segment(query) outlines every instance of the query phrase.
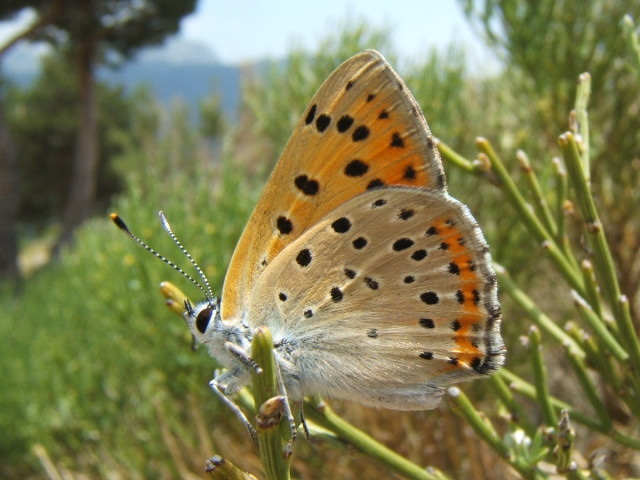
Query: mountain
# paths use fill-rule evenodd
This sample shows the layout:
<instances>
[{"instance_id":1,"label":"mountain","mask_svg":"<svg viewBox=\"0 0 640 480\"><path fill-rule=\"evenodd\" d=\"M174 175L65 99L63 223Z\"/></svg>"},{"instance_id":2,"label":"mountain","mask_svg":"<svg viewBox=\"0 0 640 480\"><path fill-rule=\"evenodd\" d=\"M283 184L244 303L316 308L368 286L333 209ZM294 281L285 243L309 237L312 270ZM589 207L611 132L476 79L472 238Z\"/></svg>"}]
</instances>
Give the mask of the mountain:
<instances>
[{"instance_id":1,"label":"mountain","mask_svg":"<svg viewBox=\"0 0 640 480\"><path fill-rule=\"evenodd\" d=\"M128 89L141 85L147 85L161 103L168 105L176 98L183 100L190 108L192 113L197 113L199 101L217 91L221 101L221 106L227 118L231 121L235 120L240 98L241 81L239 68L217 64L189 64L177 65L157 60L159 61L137 61L129 63L117 70L101 69L99 73L100 78L111 84L123 84Z\"/></svg>"},{"instance_id":2,"label":"mountain","mask_svg":"<svg viewBox=\"0 0 640 480\"><path fill-rule=\"evenodd\" d=\"M162 46L145 49L132 59L116 69L102 67L98 68L98 78L111 84L123 84L128 91L145 84L162 104L169 105L175 99L181 99L189 106L193 117L197 117L199 102L214 92L219 94L223 111L230 122L235 120L240 100L242 67L221 64L207 46L173 37ZM41 56L47 53L46 47L42 45L21 44L7 54L3 67L3 73L12 81L22 86L27 86L34 80L38 73Z\"/></svg>"}]
</instances>

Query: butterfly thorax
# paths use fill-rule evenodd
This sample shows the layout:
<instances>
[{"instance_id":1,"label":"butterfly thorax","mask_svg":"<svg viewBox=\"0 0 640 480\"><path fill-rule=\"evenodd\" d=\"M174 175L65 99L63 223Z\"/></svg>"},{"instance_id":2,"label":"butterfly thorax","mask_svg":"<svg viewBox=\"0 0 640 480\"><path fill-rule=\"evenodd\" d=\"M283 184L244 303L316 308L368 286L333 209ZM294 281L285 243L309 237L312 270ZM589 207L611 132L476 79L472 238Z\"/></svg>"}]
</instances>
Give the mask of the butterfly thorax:
<instances>
[{"instance_id":1,"label":"butterfly thorax","mask_svg":"<svg viewBox=\"0 0 640 480\"><path fill-rule=\"evenodd\" d=\"M243 364L230 352L226 344L232 344L246 352L250 352L250 348L252 337L249 327L244 325L240 322L226 322L222 320L218 300L204 301L198 304L193 308L187 310L184 314L185 319L196 341L205 345L211 355L220 363L227 368L239 367Z\"/></svg>"},{"instance_id":2,"label":"butterfly thorax","mask_svg":"<svg viewBox=\"0 0 640 480\"><path fill-rule=\"evenodd\" d=\"M251 357L251 343L253 336L253 331L250 326L241 320L231 321L222 320L218 301L205 301L187 310L184 314L185 319L196 341L205 345L210 353L220 364L228 369L227 373L222 376L219 383L228 392L234 392L249 382L249 372L260 368ZM276 335L274 346L275 357L285 385L293 400L301 400L303 395L301 388L299 375L295 363L296 341Z\"/></svg>"}]
</instances>

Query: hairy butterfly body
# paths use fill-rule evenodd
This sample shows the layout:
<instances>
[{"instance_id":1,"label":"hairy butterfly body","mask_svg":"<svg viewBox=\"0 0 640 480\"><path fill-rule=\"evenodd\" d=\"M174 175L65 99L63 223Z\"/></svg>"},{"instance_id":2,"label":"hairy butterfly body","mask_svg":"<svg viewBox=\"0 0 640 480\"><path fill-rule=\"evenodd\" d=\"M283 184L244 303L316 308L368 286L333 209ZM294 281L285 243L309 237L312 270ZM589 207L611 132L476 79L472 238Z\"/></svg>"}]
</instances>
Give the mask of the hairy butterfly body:
<instances>
[{"instance_id":1,"label":"hairy butterfly body","mask_svg":"<svg viewBox=\"0 0 640 480\"><path fill-rule=\"evenodd\" d=\"M304 395L320 394L353 400L363 404L401 410L431 409L437 405L446 385L492 373L504 362L496 281L487 245L477 224L465 206L448 195L443 170L433 139L419 107L400 78L378 52L370 50L358 54L339 66L320 88L299 121L239 241L226 276L221 300L210 298L184 313L192 332L228 370L211 383L219 393L231 394L248 382L251 368L250 343L254 329L266 325L273 333L276 358L285 390L291 400L300 401Z\"/></svg>"}]
</instances>

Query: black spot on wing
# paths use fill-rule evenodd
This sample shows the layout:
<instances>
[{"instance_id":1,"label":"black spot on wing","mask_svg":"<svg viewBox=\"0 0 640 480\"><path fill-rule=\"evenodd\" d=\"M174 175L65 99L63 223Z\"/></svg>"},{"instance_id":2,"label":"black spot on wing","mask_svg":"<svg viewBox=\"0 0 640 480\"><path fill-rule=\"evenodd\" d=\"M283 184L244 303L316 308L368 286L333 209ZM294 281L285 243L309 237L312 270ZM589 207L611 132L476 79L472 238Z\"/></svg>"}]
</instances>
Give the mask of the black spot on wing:
<instances>
[{"instance_id":1,"label":"black spot on wing","mask_svg":"<svg viewBox=\"0 0 640 480\"><path fill-rule=\"evenodd\" d=\"M439 297L436 292L429 291L421 294L420 293L420 297L421 301L428 305L434 305L439 303Z\"/></svg>"},{"instance_id":2,"label":"black spot on wing","mask_svg":"<svg viewBox=\"0 0 640 480\"><path fill-rule=\"evenodd\" d=\"M337 303L343 300L343 293L339 287L333 287L330 292L331 297L333 301L333 302Z\"/></svg>"},{"instance_id":3,"label":"black spot on wing","mask_svg":"<svg viewBox=\"0 0 640 480\"><path fill-rule=\"evenodd\" d=\"M344 172L346 176L353 177L358 177L362 176L367 173L369 169L369 165L361 160L355 159L349 162L346 166Z\"/></svg>"},{"instance_id":4,"label":"black spot on wing","mask_svg":"<svg viewBox=\"0 0 640 480\"><path fill-rule=\"evenodd\" d=\"M343 133L347 131L352 125L354 122L354 118L348 115L343 115L338 121L336 125L338 132Z\"/></svg>"},{"instance_id":5,"label":"black spot on wing","mask_svg":"<svg viewBox=\"0 0 640 480\"><path fill-rule=\"evenodd\" d=\"M278 230L281 234L286 235L292 232L293 228L293 226L292 222L288 218L283 216L279 216L276 222L276 226Z\"/></svg>"},{"instance_id":6,"label":"black spot on wing","mask_svg":"<svg viewBox=\"0 0 640 480\"><path fill-rule=\"evenodd\" d=\"M309 110L305 119L305 124L310 125L314 120L317 108L317 104L313 104Z\"/></svg>"},{"instance_id":7,"label":"black spot on wing","mask_svg":"<svg viewBox=\"0 0 640 480\"><path fill-rule=\"evenodd\" d=\"M417 177L417 173L416 171L412 165L408 165L405 169L403 173L403 178L406 180L413 180Z\"/></svg>"},{"instance_id":8,"label":"black spot on wing","mask_svg":"<svg viewBox=\"0 0 640 480\"><path fill-rule=\"evenodd\" d=\"M385 183L380 179L373 179L367 186L367 190L370 190L378 188L385 186Z\"/></svg>"},{"instance_id":9,"label":"black spot on wing","mask_svg":"<svg viewBox=\"0 0 640 480\"><path fill-rule=\"evenodd\" d=\"M390 146L396 148L404 148L405 145L403 140L399 133L395 132L392 135L392 139L390 143Z\"/></svg>"},{"instance_id":10,"label":"black spot on wing","mask_svg":"<svg viewBox=\"0 0 640 480\"><path fill-rule=\"evenodd\" d=\"M352 138L353 141L356 142L362 141L368 138L370 132L369 128L363 125L362 125L360 126L359 126L353 131Z\"/></svg>"},{"instance_id":11,"label":"black spot on wing","mask_svg":"<svg viewBox=\"0 0 640 480\"><path fill-rule=\"evenodd\" d=\"M316 120L316 128L318 132L323 133L329 126L331 122L331 118L328 115L324 114L320 114Z\"/></svg>"},{"instance_id":12,"label":"black spot on wing","mask_svg":"<svg viewBox=\"0 0 640 480\"><path fill-rule=\"evenodd\" d=\"M351 227L351 223L348 218L344 217L342 217L332 222L331 226L336 233L345 233L349 231Z\"/></svg>"},{"instance_id":13,"label":"black spot on wing","mask_svg":"<svg viewBox=\"0 0 640 480\"><path fill-rule=\"evenodd\" d=\"M311 179L306 176L308 175L300 175L295 178L294 183L297 189L306 195L311 196L316 195L319 190L319 184L317 180Z\"/></svg>"},{"instance_id":14,"label":"black spot on wing","mask_svg":"<svg viewBox=\"0 0 640 480\"><path fill-rule=\"evenodd\" d=\"M310 250L305 248L305 249L300 250L297 256L296 257L296 262L302 267L306 267L311 263L312 259L311 251Z\"/></svg>"}]
</instances>

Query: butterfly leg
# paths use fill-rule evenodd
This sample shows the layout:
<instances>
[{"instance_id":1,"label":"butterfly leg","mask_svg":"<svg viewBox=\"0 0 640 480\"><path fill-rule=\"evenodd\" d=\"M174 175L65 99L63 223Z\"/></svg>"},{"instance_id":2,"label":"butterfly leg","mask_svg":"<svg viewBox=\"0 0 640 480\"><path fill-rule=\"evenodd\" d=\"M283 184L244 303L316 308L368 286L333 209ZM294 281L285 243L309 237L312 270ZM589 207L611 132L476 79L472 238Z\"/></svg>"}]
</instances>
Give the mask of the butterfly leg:
<instances>
[{"instance_id":1,"label":"butterfly leg","mask_svg":"<svg viewBox=\"0 0 640 480\"><path fill-rule=\"evenodd\" d=\"M291 437L291 441L295 441L297 434L297 430L294 417L292 412L291 407L282 375L280 364L278 360L278 356L276 354L276 369L275 367L276 375L276 379L279 392L284 398L285 402L285 412L289 426ZM306 424L305 426L305 432L306 430Z\"/></svg>"},{"instance_id":2,"label":"butterfly leg","mask_svg":"<svg viewBox=\"0 0 640 480\"><path fill-rule=\"evenodd\" d=\"M256 430L239 407L227 396L227 392L229 389L229 385L223 380L233 372L228 372L221 375L216 374L215 378L210 381L209 385L213 391L220 399L240 420L248 430L251 437L255 444L258 444L257 435Z\"/></svg>"},{"instance_id":3,"label":"butterfly leg","mask_svg":"<svg viewBox=\"0 0 640 480\"><path fill-rule=\"evenodd\" d=\"M305 437L308 441L310 438L310 434L308 428L303 411L304 411L304 401L302 401L300 407L300 416L301 422L305 436Z\"/></svg>"},{"instance_id":4,"label":"butterfly leg","mask_svg":"<svg viewBox=\"0 0 640 480\"><path fill-rule=\"evenodd\" d=\"M251 356L247 352L247 351L240 346L233 343L227 340L224 344L224 348L236 358L241 363L249 369L253 370L256 374L260 374L263 370Z\"/></svg>"}]
</instances>

